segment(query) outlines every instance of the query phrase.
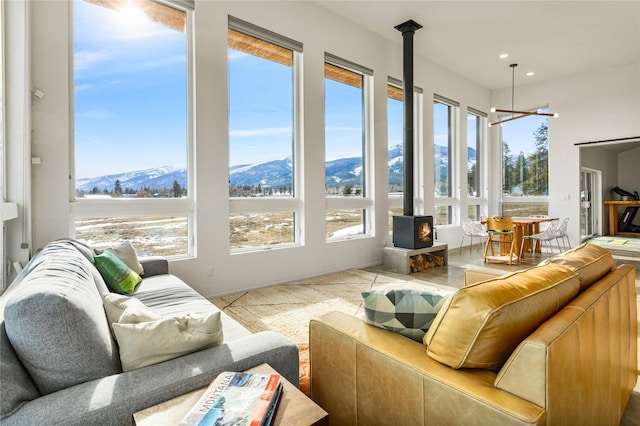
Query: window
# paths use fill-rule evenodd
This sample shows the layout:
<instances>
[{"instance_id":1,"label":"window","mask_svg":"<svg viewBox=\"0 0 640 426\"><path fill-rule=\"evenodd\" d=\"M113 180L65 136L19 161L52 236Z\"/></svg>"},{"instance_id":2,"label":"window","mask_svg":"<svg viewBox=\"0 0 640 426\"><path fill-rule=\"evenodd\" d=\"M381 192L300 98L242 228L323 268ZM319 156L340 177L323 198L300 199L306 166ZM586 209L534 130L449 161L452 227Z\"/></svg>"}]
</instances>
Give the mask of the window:
<instances>
[{"instance_id":1,"label":"window","mask_svg":"<svg viewBox=\"0 0 640 426\"><path fill-rule=\"evenodd\" d=\"M548 118L534 115L505 123L501 126L502 138L502 163L503 214L508 213L513 216L520 216L532 214L546 214L548 203Z\"/></svg>"},{"instance_id":2,"label":"window","mask_svg":"<svg viewBox=\"0 0 640 426\"><path fill-rule=\"evenodd\" d=\"M193 6L193 2L181 1L175 7L148 0L138 0L126 3L107 3L75 0L73 4L74 108L74 200L71 207L75 225L73 233L78 238L96 245L111 244L118 238L128 238L146 254L181 255L194 254L190 223L193 219L193 202L191 198L190 163L191 138L189 62L190 54L190 13L184 6Z\"/></svg>"},{"instance_id":3,"label":"window","mask_svg":"<svg viewBox=\"0 0 640 426\"><path fill-rule=\"evenodd\" d=\"M229 88L229 146L230 248L234 250L263 248L269 246L296 243L296 217L302 210L297 186L299 167L297 156L300 140L297 124L301 102L299 98L299 66L302 44L233 17L229 17L228 46Z\"/></svg>"},{"instance_id":4,"label":"window","mask_svg":"<svg viewBox=\"0 0 640 426\"><path fill-rule=\"evenodd\" d=\"M476 220L480 218L482 209L482 199L481 180L483 164L482 151L486 114L468 107L467 118L467 147L466 151L467 169L467 217Z\"/></svg>"},{"instance_id":5,"label":"window","mask_svg":"<svg viewBox=\"0 0 640 426\"><path fill-rule=\"evenodd\" d=\"M434 185L435 207L434 225L448 225L454 222L453 211L455 204L453 189L453 176L455 176L454 163L454 143L456 124L456 116L458 107L458 103L439 96L435 96L433 107L434 125Z\"/></svg>"},{"instance_id":6,"label":"window","mask_svg":"<svg viewBox=\"0 0 640 426\"><path fill-rule=\"evenodd\" d=\"M368 192L368 178L369 168L368 159L369 127L371 110L369 97L372 71L366 68L326 53L324 66L325 82L325 183L327 199L326 226L328 240L349 238L356 235L367 235L372 227L367 224L369 209L371 203Z\"/></svg>"},{"instance_id":7,"label":"window","mask_svg":"<svg viewBox=\"0 0 640 426\"><path fill-rule=\"evenodd\" d=\"M403 95L402 82L395 82L387 84L388 144L388 183L389 205L388 229L391 232L393 228L393 216L399 215L403 215L403 187L404 183L403 142L404 135L403 128L404 124L403 119Z\"/></svg>"}]
</instances>

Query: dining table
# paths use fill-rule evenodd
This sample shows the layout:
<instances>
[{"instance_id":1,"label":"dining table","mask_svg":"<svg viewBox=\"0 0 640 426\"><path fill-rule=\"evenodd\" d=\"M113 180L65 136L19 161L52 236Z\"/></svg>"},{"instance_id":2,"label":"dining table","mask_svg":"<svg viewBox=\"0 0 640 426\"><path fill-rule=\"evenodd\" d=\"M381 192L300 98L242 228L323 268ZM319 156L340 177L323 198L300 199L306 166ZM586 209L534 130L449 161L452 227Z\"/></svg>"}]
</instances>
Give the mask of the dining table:
<instances>
[{"instance_id":1,"label":"dining table","mask_svg":"<svg viewBox=\"0 0 640 426\"><path fill-rule=\"evenodd\" d=\"M516 246L519 250L521 246L523 237L526 236L534 235L540 232L540 224L542 223L556 221L560 219L556 217L520 216L511 217L514 227L514 235L516 242ZM525 239L525 243L523 247L523 253L527 253L533 251L540 253L542 248L540 241L535 241L532 247L531 239ZM508 252L508 248L503 249L503 244L501 244L501 255L503 251ZM486 220L482 220L481 223L486 225Z\"/></svg>"}]
</instances>

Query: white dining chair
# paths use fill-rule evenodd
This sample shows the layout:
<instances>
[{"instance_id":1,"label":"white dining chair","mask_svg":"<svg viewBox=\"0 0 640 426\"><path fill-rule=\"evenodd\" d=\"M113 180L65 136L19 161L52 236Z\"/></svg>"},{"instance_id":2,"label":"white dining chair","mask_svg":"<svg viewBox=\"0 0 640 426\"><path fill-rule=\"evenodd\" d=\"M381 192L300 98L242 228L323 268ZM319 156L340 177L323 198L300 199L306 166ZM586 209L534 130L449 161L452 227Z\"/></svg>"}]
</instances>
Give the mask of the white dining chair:
<instances>
[{"instance_id":1,"label":"white dining chair","mask_svg":"<svg viewBox=\"0 0 640 426\"><path fill-rule=\"evenodd\" d=\"M562 240L562 243L563 249L569 248L570 250L571 246L567 230L569 219L569 217L566 218L564 218L562 222L558 227L556 231L556 239L558 240ZM564 242L566 238L567 245L566 247L564 243Z\"/></svg>"},{"instance_id":2,"label":"white dining chair","mask_svg":"<svg viewBox=\"0 0 640 426\"><path fill-rule=\"evenodd\" d=\"M559 252L562 251L558 242L556 233L558 228L558 220L553 220L544 223L548 223L547 224L546 228L538 233L530 235L523 235L521 239L521 245L519 255L522 259L525 242L526 240L530 240L530 245L532 249L535 247L535 242L539 242L541 245L541 250L544 245L546 241L549 252L553 252L552 245L551 241L556 241L558 248Z\"/></svg>"},{"instance_id":3,"label":"white dining chair","mask_svg":"<svg viewBox=\"0 0 640 426\"><path fill-rule=\"evenodd\" d=\"M468 218L462 224L463 233L459 250L461 254L462 248L465 237L470 237L470 253L472 252L473 242L474 237L479 237L481 240L481 246L483 246L484 242L487 237L487 233L481 223Z\"/></svg>"}]
</instances>

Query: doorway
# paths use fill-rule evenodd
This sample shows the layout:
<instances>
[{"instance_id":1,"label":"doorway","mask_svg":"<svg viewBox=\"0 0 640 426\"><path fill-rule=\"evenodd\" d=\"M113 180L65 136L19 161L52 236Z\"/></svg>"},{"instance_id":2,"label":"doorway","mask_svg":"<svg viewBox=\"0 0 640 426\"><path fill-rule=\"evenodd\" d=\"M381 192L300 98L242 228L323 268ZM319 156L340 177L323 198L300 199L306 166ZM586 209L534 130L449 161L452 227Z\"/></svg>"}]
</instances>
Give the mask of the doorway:
<instances>
[{"instance_id":1,"label":"doorway","mask_svg":"<svg viewBox=\"0 0 640 426\"><path fill-rule=\"evenodd\" d=\"M595 236L600 233L601 211L602 200L599 198L602 191L602 182L601 171L583 167L581 167L580 190L580 233L581 241L584 241Z\"/></svg>"}]
</instances>

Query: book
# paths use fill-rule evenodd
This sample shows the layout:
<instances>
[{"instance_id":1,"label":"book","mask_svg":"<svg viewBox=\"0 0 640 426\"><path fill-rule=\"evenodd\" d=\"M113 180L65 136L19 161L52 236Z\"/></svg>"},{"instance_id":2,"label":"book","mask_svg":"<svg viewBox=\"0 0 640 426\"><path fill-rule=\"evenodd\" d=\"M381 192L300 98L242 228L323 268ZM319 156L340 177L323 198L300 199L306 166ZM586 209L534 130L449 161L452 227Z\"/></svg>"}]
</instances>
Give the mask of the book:
<instances>
[{"instance_id":1,"label":"book","mask_svg":"<svg viewBox=\"0 0 640 426\"><path fill-rule=\"evenodd\" d=\"M269 414L270 410L274 411L279 392L281 393L281 380L279 374L268 374L233 372L223 372L218 375L207 388L200 399L181 421L179 426L195 426L222 425L231 424L241 426L261 426Z\"/></svg>"},{"instance_id":2,"label":"book","mask_svg":"<svg viewBox=\"0 0 640 426\"><path fill-rule=\"evenodd\" d=\"M270 406L261 426L271 426L275 417L275 413L279 402L281 398L283 388L283 384L280 382L276 390L272 404Z\"/></svg>"}]
</instances>

